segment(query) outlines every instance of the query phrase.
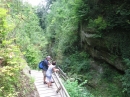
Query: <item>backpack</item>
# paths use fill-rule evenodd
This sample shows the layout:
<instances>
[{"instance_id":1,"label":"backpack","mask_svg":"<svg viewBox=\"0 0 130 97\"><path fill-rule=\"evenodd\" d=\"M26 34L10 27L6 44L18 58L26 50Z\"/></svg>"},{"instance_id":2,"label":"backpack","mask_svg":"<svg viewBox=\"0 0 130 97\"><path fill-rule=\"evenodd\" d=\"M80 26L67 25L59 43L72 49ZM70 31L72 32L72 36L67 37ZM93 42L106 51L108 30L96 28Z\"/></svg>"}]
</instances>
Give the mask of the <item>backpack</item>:
<instances>
[{"instance_id":1,"label":"backpack","mask_svg":"<svg viewBox=\"0 0 130 97\"><path fill-rule=\"evenodd\" d=\"M38 64L39 68L39 69L43 69L43 61L42 61Z\"/></svg>"}]
</instances>

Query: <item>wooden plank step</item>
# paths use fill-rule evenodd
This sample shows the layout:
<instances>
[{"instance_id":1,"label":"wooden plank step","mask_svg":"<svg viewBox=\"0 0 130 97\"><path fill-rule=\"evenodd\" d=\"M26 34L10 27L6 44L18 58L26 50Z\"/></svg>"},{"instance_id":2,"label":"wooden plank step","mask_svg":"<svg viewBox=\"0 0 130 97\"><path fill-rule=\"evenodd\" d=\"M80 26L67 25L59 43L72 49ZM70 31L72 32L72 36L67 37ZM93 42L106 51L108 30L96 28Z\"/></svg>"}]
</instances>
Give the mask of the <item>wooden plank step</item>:
<instances>
[{"instance_id":1,"label":"wooden plank step","mask_svg":"<svg viewBox=\"0 0 130 97\"><path fill-rule=\"evenodd\" d=\"M55 84L56 83L52 83L52 85L49 89L46 83L45 85L43 82L43 75L42 71L32 70L31 71L31 75L34 79L34 83L36 87L38 92L39 92L39 96L42 97L61 97L59 93L56 93L57 88ZM54 78L55 78L55 77L54 76Z\"/></svg>"}]
</instances>

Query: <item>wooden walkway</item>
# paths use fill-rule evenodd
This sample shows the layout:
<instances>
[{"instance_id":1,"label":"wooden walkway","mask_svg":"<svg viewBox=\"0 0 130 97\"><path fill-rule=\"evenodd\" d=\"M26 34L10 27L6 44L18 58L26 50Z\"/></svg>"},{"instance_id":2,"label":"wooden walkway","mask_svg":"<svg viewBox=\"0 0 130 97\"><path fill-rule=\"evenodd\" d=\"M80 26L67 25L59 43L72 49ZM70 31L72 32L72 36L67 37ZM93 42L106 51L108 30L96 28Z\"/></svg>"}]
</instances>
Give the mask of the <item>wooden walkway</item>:
<instances>
[{"instance_id":1,"label":"wooden walkway","mask_svg":"<svg viewBox=\"0 0 130 97\"><path fill-rule=\"evenodd\" d=\"M38 92L39 92L39 96L42 97L61 97L59 93L56 93L57 88L54 82L50 88L48 88L47 84L43 84L43 76L42 71L31 70L31 75L34 79L34 83L36 87Z\"/></svg>"}]
</instances>

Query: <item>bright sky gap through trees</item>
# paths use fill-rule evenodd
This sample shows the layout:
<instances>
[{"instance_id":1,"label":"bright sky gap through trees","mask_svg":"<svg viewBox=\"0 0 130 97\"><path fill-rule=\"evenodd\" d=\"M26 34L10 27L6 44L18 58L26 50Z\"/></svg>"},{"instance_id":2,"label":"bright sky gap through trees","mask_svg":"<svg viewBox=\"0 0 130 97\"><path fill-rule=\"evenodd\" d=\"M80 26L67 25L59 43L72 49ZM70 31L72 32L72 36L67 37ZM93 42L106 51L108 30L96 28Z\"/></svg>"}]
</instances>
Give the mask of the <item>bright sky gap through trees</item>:
<instances>
[{"instance_id":1,"label":"bright sky gap through trees","mask_svg":"<svg viewBox=\"0 0 130 97\"><path fill-rule=\"evenodd\" d=\"M23 0L23 2L27 2L31 4L32 6L36 6L40 3L43 3L41 4L46 5L46 0Z\"/></svg>"}]
</instances>

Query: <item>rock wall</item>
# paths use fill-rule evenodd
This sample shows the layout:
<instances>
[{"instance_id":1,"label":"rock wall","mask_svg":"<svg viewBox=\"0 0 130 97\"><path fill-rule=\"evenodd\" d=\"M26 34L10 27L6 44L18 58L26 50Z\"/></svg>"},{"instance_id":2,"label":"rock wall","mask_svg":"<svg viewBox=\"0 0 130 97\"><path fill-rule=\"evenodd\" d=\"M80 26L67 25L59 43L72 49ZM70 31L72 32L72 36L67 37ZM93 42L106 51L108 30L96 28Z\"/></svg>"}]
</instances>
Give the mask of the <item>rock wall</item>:
<instances>
[{"instance_id":1,"label":"rock wall","mask_svg":"<svg viewBox=\"0 0 130 97\"><path fill-rule=\"evenodd\" d=\"M117 69L124 72L126 68L125 63L124 63L122 58L119 56L112 54L110 50L107 45L110 41L109 38L110 40L110 38L106 36L107 37L102 37L91 29L92 28L89 28L85 29L87 28L82 28L81 31L81 41L82 45L86 50L86 52L90 54L92 57L103 61L111 65Z\"/></svg>"}]
</instances>

